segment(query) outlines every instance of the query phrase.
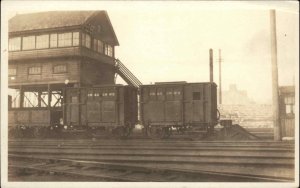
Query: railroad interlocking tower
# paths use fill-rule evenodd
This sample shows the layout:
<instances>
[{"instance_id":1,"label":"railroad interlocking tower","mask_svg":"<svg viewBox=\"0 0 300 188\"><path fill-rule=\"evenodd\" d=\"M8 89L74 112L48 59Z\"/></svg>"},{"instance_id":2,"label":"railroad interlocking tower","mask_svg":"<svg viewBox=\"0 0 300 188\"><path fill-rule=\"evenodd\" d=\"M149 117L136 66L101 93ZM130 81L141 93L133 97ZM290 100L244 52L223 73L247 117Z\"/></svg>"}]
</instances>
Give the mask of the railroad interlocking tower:
<instances>
[{"instance_id":1,"label":"railroad interlocking tower","mask_svg":"<svg viewBox=\"0 0 300 188\"><path fill-rule=\"evenodd\" d=\"M8 60L9 74L9 79L8 84L9 88L15 90L15 96L9 98L10 109L16 109L9 112L9 124L14 124L19 121L26 122L31 125L50 125L59 122L63 116L63 92L66 87L80 87L104 84L115 84L115 69L114 48L119 45L118 41L111 23L106 11L52 11L48 12L25 14L18 14L9 20L9 56Z\"/></svg>"}]
</instances>

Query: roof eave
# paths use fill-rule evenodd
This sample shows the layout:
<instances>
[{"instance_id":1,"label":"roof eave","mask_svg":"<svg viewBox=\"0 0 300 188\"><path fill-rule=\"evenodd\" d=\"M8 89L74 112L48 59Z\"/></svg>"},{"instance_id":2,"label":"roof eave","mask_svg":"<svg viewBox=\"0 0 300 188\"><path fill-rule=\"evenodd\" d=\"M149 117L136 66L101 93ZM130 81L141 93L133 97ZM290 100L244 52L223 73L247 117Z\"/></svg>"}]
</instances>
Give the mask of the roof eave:
<instances>
[{"instance_id":1,"label":"roof eave","mask_svg":"<svg viewBox=\"0 0 300 188\"><path fill-rule=\"evenodd\" d=\"M106 10L105 12L104 10L104 15L105 15L111 28L113 35L115 39L115 46L119 46L119 43L116 35L111 22L109 17Z\"/></svg>"}]
</instances>

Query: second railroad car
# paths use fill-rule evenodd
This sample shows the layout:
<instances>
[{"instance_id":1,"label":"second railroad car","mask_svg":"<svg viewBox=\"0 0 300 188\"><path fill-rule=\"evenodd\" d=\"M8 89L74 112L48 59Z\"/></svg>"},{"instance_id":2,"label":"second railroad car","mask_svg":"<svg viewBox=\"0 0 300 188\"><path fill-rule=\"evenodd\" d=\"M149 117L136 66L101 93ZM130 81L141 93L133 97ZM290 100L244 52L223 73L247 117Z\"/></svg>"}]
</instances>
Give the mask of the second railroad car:
<instances>
[{"instance_id":1,"label":"second railroad car","mask_svg":"<svg viewBox=\"0 0 300 188\"><path fill-rule=\"evenodd\" d=\"M202 135L206 135L212 132L214 127L218 122L217 101L217 84L209 82L198 83L176 82L162 82L160 83L156 83L152 85L141 85L141 121L145 127L146 133L156 137L168 137L171 133L173 129L177 129L178 131L191 130L201 133Z\"/></svg>"}]
</instances>

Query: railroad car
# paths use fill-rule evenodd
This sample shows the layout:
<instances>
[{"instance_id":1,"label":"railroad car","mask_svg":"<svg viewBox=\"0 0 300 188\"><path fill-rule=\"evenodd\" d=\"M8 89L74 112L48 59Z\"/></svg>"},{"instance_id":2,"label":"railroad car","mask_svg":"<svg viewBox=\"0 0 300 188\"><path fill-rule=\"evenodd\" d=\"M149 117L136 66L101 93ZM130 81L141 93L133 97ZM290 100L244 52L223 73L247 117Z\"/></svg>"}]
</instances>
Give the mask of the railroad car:
<instances>
[{"instance_id":1,"label":"railroad car","mask_svg":"<svg viewBox=\"0 0 300 188\"><path fill-rule=\"evenodd\" d=\"M213 128L218 122L217 97L217 85L212 82L195 83L179 82L162 82L151 85L141 85L141 121L145 128L145 134L155 137L168 137L174 128L181 132L188 130L198 132L203 135L206 135L213 132Z\"/></svg>"},{"instance_id":2,"label":"railroad car","mask_svg":"<svg viewBox=\"0 0 300 188\"><path fill-rule=\"evenodd\" d=\"M66 89L66 98L64 106L64 129L86 130L87 129L95 133L104 131L108 133L113 133L113 135L124 136L128 136L137 122L137 115L138 111L137 106L137 89L131 86L113 85L104 86L100 86L79 88L70 88Z\"/></svg>"}]
</instances>

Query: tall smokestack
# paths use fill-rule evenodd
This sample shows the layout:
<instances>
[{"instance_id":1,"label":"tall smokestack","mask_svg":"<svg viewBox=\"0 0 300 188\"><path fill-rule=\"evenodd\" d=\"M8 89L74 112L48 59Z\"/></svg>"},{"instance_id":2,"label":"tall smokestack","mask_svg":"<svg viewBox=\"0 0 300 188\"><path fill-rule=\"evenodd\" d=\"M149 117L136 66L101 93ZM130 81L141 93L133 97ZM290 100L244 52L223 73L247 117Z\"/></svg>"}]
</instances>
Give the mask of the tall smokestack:
<instances>
[{"instance_id":1,"label":"tall smokestack","mask_svg":"<svg viewBox=\"0 0 300 188\"><path fill-rule=\"evenodd\" d=\"M210 82L213 82L213 51L211 48L209 51L209 56L210 70Z\"/></svg>"},{"instance_id":2,"label":"tall smokestack","mask_svg":"<svg viewBox=\"0 0 300 188\"><path fill-rule=\"evenodd\" d=\"M222 104L222 85L221 80L222 82L221 73L221 60L222 62L221 55L221 49L219 49L219 104Z\"/></svg>"},{"instance_id":3,"label":"tall smokestack","mask_svg":"<svg viewBox=\"0 0 300 188\"><path fill-rule=\"evenodd\" d=\"M273 104L273 114L274 134L274 140L277 141L281 140L281 132L279 118L279 113L278 88L278 76L277 57L277 51L276 32L276 15L275 10L270 10L270 16L271 36L271 52L272 72L272 90L273 96L272 94Z\"/></svg>"}]
</instances>

